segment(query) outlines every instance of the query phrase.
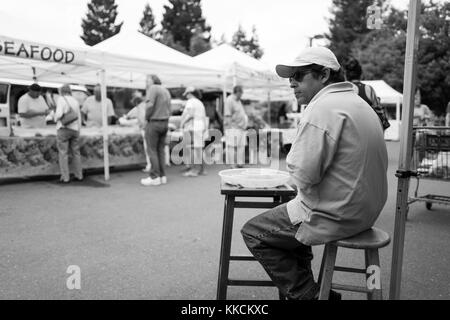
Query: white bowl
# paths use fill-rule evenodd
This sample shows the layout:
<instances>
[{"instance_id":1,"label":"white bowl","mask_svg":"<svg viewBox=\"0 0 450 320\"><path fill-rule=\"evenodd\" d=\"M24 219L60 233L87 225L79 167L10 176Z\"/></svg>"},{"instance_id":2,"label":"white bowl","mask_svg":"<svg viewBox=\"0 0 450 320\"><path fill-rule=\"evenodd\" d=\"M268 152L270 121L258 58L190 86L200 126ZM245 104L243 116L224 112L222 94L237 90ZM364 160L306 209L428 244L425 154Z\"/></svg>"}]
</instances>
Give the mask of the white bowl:
<instances>
[{"instance_id":1,"label":"white bowl","mask_svg":"<svg viewBox=\"0 0 450 320\"><path fill-rule=\"evenodd\" d=\"M285 185L289 181L290 177L288 173L283 171L261 168L256 169L236 169L226 170L219 172L219 176L222 178L222 182L232 185L241 186L245 188L253 188L257 189L274 188Z\"/></svg>"}]
</instances>

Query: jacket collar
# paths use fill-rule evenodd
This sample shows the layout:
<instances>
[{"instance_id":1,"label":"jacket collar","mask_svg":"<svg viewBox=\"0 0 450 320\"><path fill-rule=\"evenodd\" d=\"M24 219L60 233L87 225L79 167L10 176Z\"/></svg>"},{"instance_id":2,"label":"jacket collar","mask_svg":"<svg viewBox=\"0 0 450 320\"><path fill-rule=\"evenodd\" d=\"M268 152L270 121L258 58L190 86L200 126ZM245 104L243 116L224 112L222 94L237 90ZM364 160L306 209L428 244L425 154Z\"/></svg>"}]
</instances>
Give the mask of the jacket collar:
<instances>
[{"instance_id":1,"label":"jacket collar","mask_svg":"<svg viewBox=\"0 0 450 320\"><path fill-rule=\"evenodd\" d=\"M341 82L337 83L331 84L325 87L316 94L309 104L310 105L314 103L322 97L330 93L345 92L351 91L354 92L354 85L350 82Z\"/></svg>"}]
</instances>

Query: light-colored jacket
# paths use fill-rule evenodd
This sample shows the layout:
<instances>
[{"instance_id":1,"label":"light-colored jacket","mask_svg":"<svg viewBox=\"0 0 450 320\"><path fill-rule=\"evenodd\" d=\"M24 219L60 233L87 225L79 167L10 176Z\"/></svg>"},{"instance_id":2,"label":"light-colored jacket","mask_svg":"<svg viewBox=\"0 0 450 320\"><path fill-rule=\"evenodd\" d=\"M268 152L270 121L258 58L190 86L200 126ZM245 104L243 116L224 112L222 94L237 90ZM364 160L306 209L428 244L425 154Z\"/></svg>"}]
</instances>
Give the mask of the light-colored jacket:
<instances>
[{"instance_id":1,"label":"light-colored jacket","mask_svg":"<svg viewBox=\"0 0 450 320\"><path fill-rule=\"evenodd\" d=\"M387 199L387 169L388 163L387 152L382 129L378 118L369 105L355 93L352 83L344 82L327 86L318 93L309 104L300 122L297 135L287 159L288 169L298 188L298 196L287 205L288 213L293 224L300 224L296 238L302 243L308 245L317 245L352 236L368 229L373 226L384 206Z\"/></svg>"},{"instance_id":2,"label":"light-colored jacket","mask_svg":"<svg viewBox=\"0 0 450 320\"><path fill-rule=\"evenodd\" d=\"M80 131L82 123L81 120L81 115L80 108L79 104L77 100L71 96L60 96L57 101L57 104L55 113L56 129L59 129L63 127L77 131ZM78 114L78 119L68 125L64 126L60 120L64 114L68 112L70 107L72 109Z\"/></svg>"}]
</instances>

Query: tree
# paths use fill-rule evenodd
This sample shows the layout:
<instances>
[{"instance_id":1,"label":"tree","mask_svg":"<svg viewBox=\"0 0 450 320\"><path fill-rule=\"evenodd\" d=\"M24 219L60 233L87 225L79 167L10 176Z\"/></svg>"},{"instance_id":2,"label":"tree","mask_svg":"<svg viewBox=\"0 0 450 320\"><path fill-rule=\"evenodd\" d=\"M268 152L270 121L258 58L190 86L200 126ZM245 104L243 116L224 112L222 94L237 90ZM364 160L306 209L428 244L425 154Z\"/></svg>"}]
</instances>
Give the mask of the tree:
<instances>
[{"instance_id":1,"label":"tree","mask_svg":"<svg viewBox=\"0 0 450 320\"><path fill-rule=\"evenodd\" d=\"M428 105L435 113L442 114L446 105L450 99L450 19L450 2L438 3L430 2L421 6L420 37L418 59L418 84L421 89L423 103ZM407 12L391 9L385 20L386 27L381 30L372 31L355 43L352 54L360 60L366 78L373 79L383 79L399 91L403 91L403 78L405 55L407 18Z\"/></svg>"},{"instance_id":2,"label":"tree","mask_svg":"<svg viewBox=\"0 0 450 320\"><path fill-rule=\"evenodd\" d=\"M246 32L242 27L239 23L239 25L237 31L233 34L232 38L231 45L237 49L243 52L246 52L247 48L247 36Z\"/></svg>"},{"instance_id":3,"label":"tree","mask_svg":"<svg viewBox=\"0 0 450 320\"><path fill-rule=\"evenodd\" d=\"M252 35L250 39L248 44L249 48L248 54L249 54L254 57L254 58L259 59L263 56L264 52L260 46L259 42L259 38L256 32L256 28L257 27L253 26L252 31Z\"/></svg>"},{"instance_id":4,"label":"tree","mask_svg":"<svg viewBox=\"0 0 450 320\"><path fill-rule=\"evenodd\" d=\"M83 34L81 38L87 45L92 46L119 33L123 23L115 24L118 12L117 11L117 4L115 4L115 0L92 0L87 4L88 10L86 18L82 19L82 24Z\"/></svg>"},{"instance_id":5,"label":"tree","mask_svg":"<svg viewBox=\"0 0 450 320\"><path fill-rule=\"evenodd\" d=\"M333 5L331 11L333 17L329 20L330 30L329 35L325 35L330 41L330 49L336 54L337 58L341 61L351 53L355 41L371 31L371 30L367 28L367 8L374 4L375 0L332 0ZM378 4L384 4L386 0L379 0Z\"/></svg>"},{"instance_id":6,"label":"tree","mask_svg":"<svg viewBox=\"0 0 450 320\"><path fill-rule=\"evenodd\" d=\"M178 50L181 47L185 49L183 51L191 54L197 52L200 46L203 48L207 48L210 43L211 36L210 32L212 28L207 24L202 12L201 4L201 0L169 0L171 6L165 5L164 8L163 18L161 23L162 27L162 33L161 42L166 44ZM194 42L195 49L191 51L191 46ZM191 41L193 37L197 38Z\"/></svg>"},{"instance_id":7,"label":"tree","mask_svg":"<svg viewBox=\"0 0 450 320\"><path fill-rule=\"evenodd\" d=\"M257 59L259 59L263 56L264 52L259 44L259 39L256 33L256 28L257 27L253 26L252 31L252 35L249 39L245 31L240 24L237 31L233 35L231 45L237 49Z\"/></svg>"},{"instance_id":8,"label":"tree","mask_svg":"<svg viewBox=\"0 0 450 320\"><path fill-rule=\"evenodd\" d=\"M139 32L140 32L147 36L151 38L156 38L156 31L154 30L156 26L154 17L153 12L149 4L147 3L145 7L143 12L143 16L139 24L140 28Z\"/></svg>"}]
</instances>

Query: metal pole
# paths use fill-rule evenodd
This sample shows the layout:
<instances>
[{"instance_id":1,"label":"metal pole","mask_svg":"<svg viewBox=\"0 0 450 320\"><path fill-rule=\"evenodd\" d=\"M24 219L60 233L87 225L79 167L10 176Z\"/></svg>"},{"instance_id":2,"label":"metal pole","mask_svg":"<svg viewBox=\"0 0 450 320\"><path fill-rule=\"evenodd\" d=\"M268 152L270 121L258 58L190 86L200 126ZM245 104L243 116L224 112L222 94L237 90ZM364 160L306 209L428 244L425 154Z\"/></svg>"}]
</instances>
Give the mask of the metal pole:
<instances>
[{"instance_id":1,"label":"metal pole","mask_svg":"<svg viewBox=\"0 0 450 320\"><path fill-rule=\"evenodd\" d=\"M107 102L106 76L106 70L101 70L100 74L101 96L102 118L102 125L103 141L104 163L104 173L105 181L108 181L110 179L109 164L109 156L108 145L109 147L108 139L108 135Z\"/></svg>"},{"instance_id":2,"label":"metal pole","mask_svg":"<svg viewBox=\"0 0 450 320\"><path fill-rule=\"evenodd\" d=\"M394 235L391 272L390 285L390 294L389 298L392 300L400 300L401 281L404 245L406 217L408 209L408 199L410 176L412 149L412 127L414 99L414 93L416 85L417 67L417 56L419 40L419 36L420 0L410 0L408 18L407 39L405 60L403 108L401 131L401 136L398 177L398 185Z\"/></svg>"},{"instance_id":3,"label":"metal pole","mask_svg":"<svg viewBox=\"0 0 450 320\"><path fill-rule=\"evenodd\" d=\"M271 93L269 89L268 94L267 100L268 106L268 117L269 127L271 127Z\"/></svg>"}]
</instances>

